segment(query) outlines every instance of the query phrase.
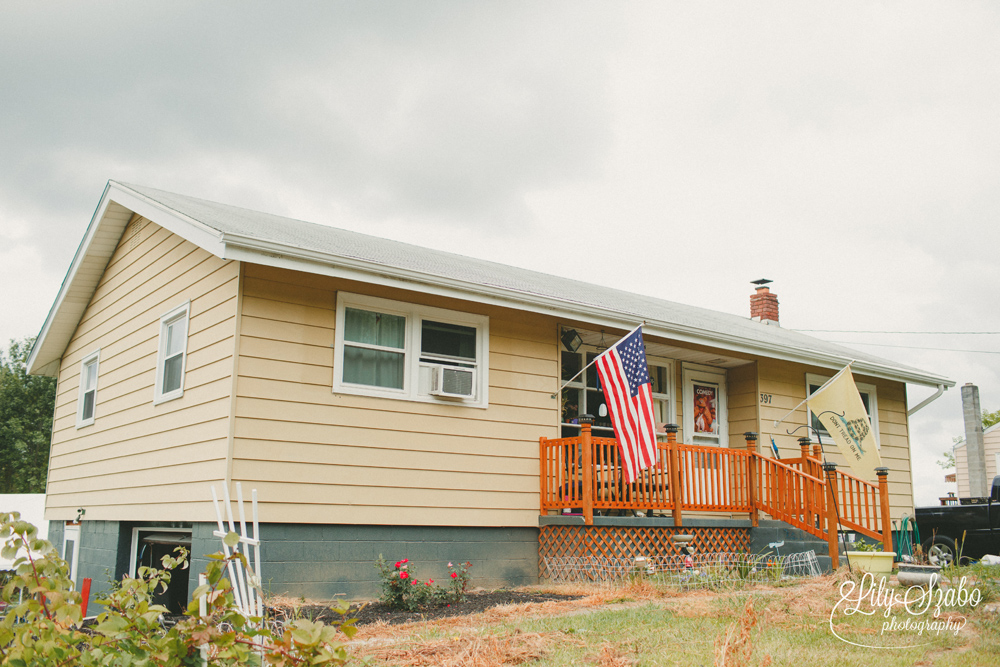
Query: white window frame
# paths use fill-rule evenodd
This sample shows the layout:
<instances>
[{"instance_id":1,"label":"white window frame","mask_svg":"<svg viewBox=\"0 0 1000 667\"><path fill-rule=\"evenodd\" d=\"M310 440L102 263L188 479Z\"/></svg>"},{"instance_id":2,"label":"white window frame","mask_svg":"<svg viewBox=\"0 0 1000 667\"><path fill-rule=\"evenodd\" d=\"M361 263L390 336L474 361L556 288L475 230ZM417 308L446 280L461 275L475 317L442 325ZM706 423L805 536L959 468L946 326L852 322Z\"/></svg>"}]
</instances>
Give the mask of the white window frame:
<instances>
[{"instance_id":1,"label":"white window frame","mask_svg":"<svg viewBox=\"0 0 1000 667\"><path fill-rule=\"evenodd\" d=\"M96 416L97 393L99 382L99 374L100 348L83 358L80 367L80 375L76 424L77 429L85 427L94 424ZM87 390L84 384L85 374L87 367L92 364L94 365L94 386L92 390ZM84 417L85 400L86 394L92 391L94 395L93 411L89 418Z\"/></svg>"},{"instance_id":2,"label":"white window frame","mask_svg":"<svg viewBox=\"0 0 1000 667\"><path fill-rule=\"evenodd\" d=\"M336 394L350 394L429 403L459 405L465 407L488 408L489 368L489 316L456 311L358 294L337 292L334 369L332 391ZM349 383L343 382L345 313L348 307L405 317L404 368L403 388L399 389ZM475 328L477 356L475 365L474 396L467 398L439 397L420 390L421 368L425 371L434 365L420 361L422 323L423 319Z\"/></svg>"},{"instance_id":3,"label":"white window frame","mask_svg":"<svg viewBox=\"0 0 1000 667\"><path fill-rule=\"evenodd\" d=\"M682 415L683 441L687 444L703 446L729 447L727 393L727 370L720 368L684 363L682 367L683 402ZM694 434L694 386L697 383L717 386L716 422L720 425L718 434L709 436Z\"/></svg>"},{"instance_id":4,"label":"white window frame","mask_svg":"<svg viewBox=\"0 0 1000 667\"><path fill-rule=\"evenodd\" d=\"M160 319L156 373L156 379L154 387L154 404L158 404L183 397L186 372L186 364L188 353L188 343L190 339L190 300L164 314ZM180 320L186 320L185 329L184 344L181 353L180 385L177 389L166 393L162 392L162 385L166 359L166 350L167 338L166 333L168 325Z\"/></svg>"},{"instance_id":5,"label":"white window frame","mask_svg":"<svg viewBox=\"0 0 1000 667\"><path fill-rule=\"evenodd\" d=\"M129 572L128 577L135 578L137 568L136 563L139 553L139 536L140 532L168 533L186 534L193 538L193 528L187 528L163 527L151 526L136 526L132 528L130 550ZM193 557L192 552L187 555Z\"/></svg>"},{"instance_id":6,"label":"white window frame","mask_svg":"<svg viewBox=\"0 0 1000 667\"><path fill-rule=\"evenodd\" d=\"M668 424L676 423L675 382L675 371L674 360L647 354L647 367L664 367L667 377L667 393L653 392L654 420L658 423ZM584 371L575 379L565 383L561 380L559 421L560 431L565 427L578 428L578 423L562 421L562 393L568 389L581 391L585 403L587 391L599 391L603 395L602 391L586 385L588 371ZM559 377L562 378L562 362L564 353L579 355L581 367L586 366L588 353L598 354L604 350L591 345L583 345L575 352L560 348L559 357L560 364ZM594 427L598 437L615 437L613 431L604 427ZM586 411L597 416L599 408L586 405L580 408L582 412ZM665 440L665 434L658 434L658 440ZM660 421L661 416L664 421Z\"/></svg>"},{"instance_id":7,"label":"white window frame","mask_svg":"<svg viewBox=\"0 0 1000 667\"><path fill-rule=\"evenodd\" d=\"M855 384L860 394L868 394L870 411L869 418L877 447L881 449L878 416L878 406L876 386L855 380ZM828 376L806 373L806 397L810 395L810 385L820 387L832 378ZM811 427L813 422L813 414L807 403L806 423ZM832 436L825 430L820 433L824 440L824 444L833 443ZM810 430L809 435L810 439L816 438L816 434Z\"/></svg>"}]
</instances>

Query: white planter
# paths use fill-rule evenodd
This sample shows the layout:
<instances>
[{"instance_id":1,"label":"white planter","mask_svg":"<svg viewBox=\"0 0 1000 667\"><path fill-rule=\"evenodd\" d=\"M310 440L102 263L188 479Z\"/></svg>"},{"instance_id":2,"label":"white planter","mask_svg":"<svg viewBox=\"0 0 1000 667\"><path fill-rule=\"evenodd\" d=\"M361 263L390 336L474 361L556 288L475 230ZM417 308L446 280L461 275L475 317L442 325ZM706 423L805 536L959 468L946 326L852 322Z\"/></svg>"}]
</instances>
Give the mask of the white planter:
<instances>
[{"instance_id":1,"label":"white planter","mask_svg":"<svg viewBox=\"0 0 1000 667\"><path fill-rule=\"evenodd\" d=\"M897 576L897 581L900 585L908 587L915 586L928 586L931 584L933 575L940 573L941 567L933 565L924 565L901 563L899 569Z\"/></svg>"}]
</instances>

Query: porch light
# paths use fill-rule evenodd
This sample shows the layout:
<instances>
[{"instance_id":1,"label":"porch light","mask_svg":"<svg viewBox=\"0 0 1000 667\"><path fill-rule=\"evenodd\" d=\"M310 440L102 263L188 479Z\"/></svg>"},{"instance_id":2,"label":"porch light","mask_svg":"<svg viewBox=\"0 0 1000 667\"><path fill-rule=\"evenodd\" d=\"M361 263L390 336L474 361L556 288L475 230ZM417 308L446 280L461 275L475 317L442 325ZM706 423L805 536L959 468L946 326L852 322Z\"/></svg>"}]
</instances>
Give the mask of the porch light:
<instances>
[{"instance_id":1,"label":"porch light","mask_svg":"<svg viewBox=\"0 0 1000 667\"><path fill-rule=\"evenodd\" d=\"M585 413L578 416L578 423L582 425L582 424L586 424L593 425L595 418L592 414Z\"/></svg>"},{"instance_id":2,"label":"porch light","mask_svg":"<svg viewBox=\"0 0 1000 667\"><path fill-rule=\"evenodd\" d=\"M577 331L573 329L562 329L561 340L566 349L572 352L576 352L581 346L583 341L581 337Z\"/></svg>"}]
</instances>

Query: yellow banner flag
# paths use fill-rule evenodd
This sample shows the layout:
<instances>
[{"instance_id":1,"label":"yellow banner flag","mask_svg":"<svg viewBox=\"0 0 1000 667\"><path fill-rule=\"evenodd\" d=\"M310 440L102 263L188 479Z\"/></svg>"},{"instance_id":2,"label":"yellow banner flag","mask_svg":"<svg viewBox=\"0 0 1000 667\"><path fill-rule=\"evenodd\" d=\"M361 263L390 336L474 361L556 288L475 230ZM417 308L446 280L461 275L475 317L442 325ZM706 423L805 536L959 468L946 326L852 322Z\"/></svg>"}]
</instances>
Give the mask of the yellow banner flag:
<instances>
[{"instance_id":1,"label":"yellow banner flag","mask_svg":"<svg viewBox=\"0 0 1000 667\"><path fill-rule=\"evenodd\" d=\"M867 480L875 479L874 468L882 466L881 459L868 415L848 367L846 368L808 399L809 409L819 420L831 436L857 476Z\"/></svg>"}]
</instances>

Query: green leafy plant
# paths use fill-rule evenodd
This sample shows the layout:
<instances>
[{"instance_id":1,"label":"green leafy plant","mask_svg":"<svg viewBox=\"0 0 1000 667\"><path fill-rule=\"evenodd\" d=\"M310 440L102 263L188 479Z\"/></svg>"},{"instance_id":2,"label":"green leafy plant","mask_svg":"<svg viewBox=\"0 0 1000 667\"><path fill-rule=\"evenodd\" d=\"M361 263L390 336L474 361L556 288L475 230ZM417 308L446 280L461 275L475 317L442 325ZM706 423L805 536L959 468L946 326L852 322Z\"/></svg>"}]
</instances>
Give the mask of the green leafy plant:
<instances>
[{"instance_id":1,"label":"green leafy plant","mask_svg":"<svg viewBox=\"0 0 1000 667\"><path fill-rule=\"evenodd\" d=\"M337 639L338 632L353 636L353 621L346 621L338 626L297 619L274 631L266 628L259 618L244 618L235 607L232 587L224 575L231 561L244 561L242 555L212 555L206 571L207 583L195 590L184 618L167 631L159 620L168 609L151 601L158 589L166 590L172 570L184 563L188 554L183 550L163 558L163 569L140 567L136 577L124 579L97 601L105 607L92 627L83 632L80 594L71 590L68 567L48 541L38 539L35 526L20 520L19 513L0 513L0 537L3 541L2 556L14 559L15 573L3 587L2 598L8 605L7 615L0 621L0 664L4 667L53 666L106 666L147 665L151 667L175 667L200 663L202 654L213 665L228 666L262 664L289 667L297 665L343 665L348 659L346 649ZM226 541L235 543L236 534L231 532ZM206 609L202 615L199 608L203 601Z\"/></svg>"},{"instance_id":2,"label":"green leafy plant","mask_svg":"<svg viewBox=\"0 0 1000 667\"><path fill-rule=\"evenodd\" d=\"M381 593L379 601L391 608L412 611L459 602L465 599L470 576L471 562L460 563L457 567L449 562L448 584L445 588L431 579L422 582L417 576L408 559L397 561L391 568L381 555L375 563L381 578Z\"/></svg>"},{"instance_id":3,"label":"green leafy plant","mask_svg":"<svg viewBox=\"0 0 1000 667\"><path fill-rule=\"evenodd\" d=\"M874 552L883 552L883 547L882 542L872 543L862 540L858 540L852 543L852 551L876 553Z\"/></svg>"}]
</instances>

